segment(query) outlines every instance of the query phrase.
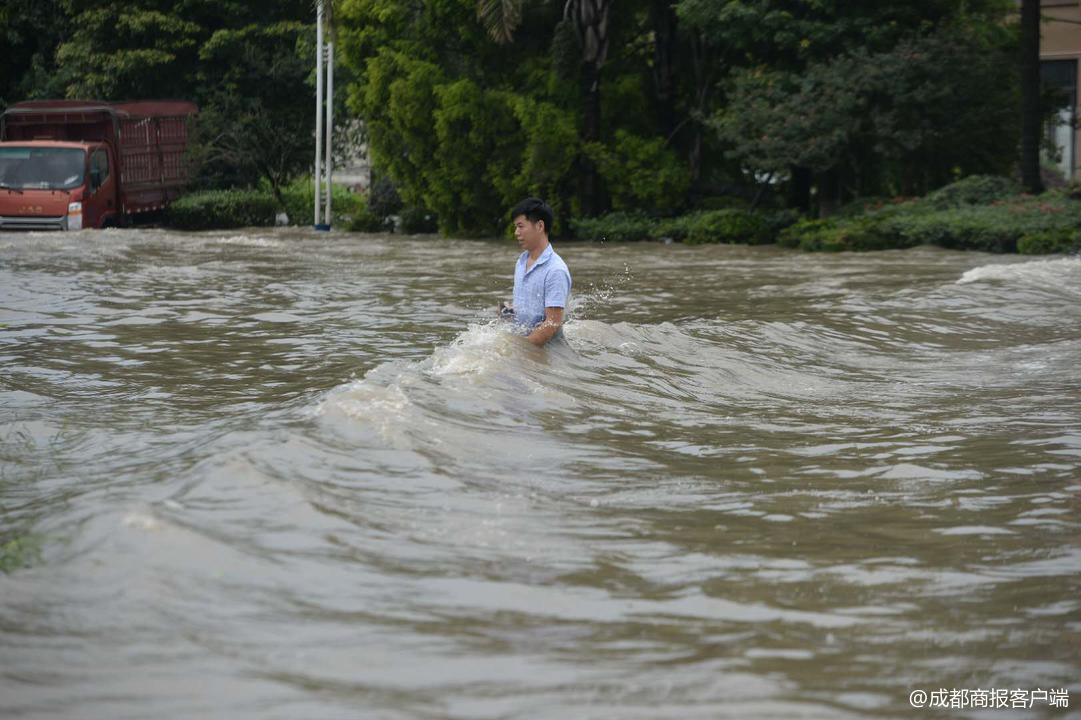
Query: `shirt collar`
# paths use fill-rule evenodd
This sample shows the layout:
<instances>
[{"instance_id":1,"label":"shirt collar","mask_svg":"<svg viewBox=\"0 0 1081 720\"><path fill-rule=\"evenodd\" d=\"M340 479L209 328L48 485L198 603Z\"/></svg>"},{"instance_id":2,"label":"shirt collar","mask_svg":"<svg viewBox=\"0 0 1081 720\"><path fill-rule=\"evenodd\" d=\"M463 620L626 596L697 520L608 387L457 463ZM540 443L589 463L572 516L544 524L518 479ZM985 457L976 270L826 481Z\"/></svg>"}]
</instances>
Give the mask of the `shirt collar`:
<instances>
[{"instance_id":1,"label":"shirt collar","mask_svg":"<svg viewBox=\"0 0 1081 720\"><path fill-rule=\"evenodd\" d=\"M547 262L550 258L554 251L551 244L549 244L534 263L526 271L527 274L533 271L537 267ZM524 251L521 257L521 261L524 266L528 261L528 251Z\"/></svg>"}]
</instances>

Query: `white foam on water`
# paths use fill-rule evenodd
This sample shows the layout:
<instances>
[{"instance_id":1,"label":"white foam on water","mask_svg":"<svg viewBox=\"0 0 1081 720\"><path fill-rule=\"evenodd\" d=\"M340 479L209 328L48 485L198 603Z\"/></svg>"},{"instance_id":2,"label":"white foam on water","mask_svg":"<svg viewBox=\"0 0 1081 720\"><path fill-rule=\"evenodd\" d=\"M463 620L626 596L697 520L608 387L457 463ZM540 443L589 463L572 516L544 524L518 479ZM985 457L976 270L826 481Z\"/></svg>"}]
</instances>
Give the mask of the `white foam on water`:
<instances>
[{"instance_id":1,"label":"white foam on water","mask_svg":"<svg viewBox=\"0 0 1081 720\"><path fill-rule=\"evenodd\" d=\"M1068 283L1081 283L1081 257L1072 256L1060 258L1016 263L992 264L977 267L964 273L955 283L959 284L967 284L991 280L1046 285L1052 287Z\"/></svg>"},{"instance_id":2,"label":"white foam on water","mask_svg":"<svg viewBox=\"0 0 1081 720\"><path fill-rule=\"evenodd\" d=\"M408 444L409 429L430 426L433 398L474 395L477 382L484 382L528 349L520 337L515 337L509 325L495 321L482 325L471 325L448 345L436 347L428 358L416 362L392 361L378 366L359 379L334 389L312 410L313 416L344 419L343 428L374 430L381 439L393 445ZM530 387L528 392L535 392L537 388Z\"/></svg>"},{"instance_id":3,"label":"white foam on water","mask_svg":"<svg viewBox=\"0 0 1081 720\"><path fill-rule=\"evenodd\" d=\"M437 377L452 376L485 375L506 363L507 359L521 350L520 341L507 324L495 321L482 325L472 324L448 345L436 348L431 356L428 374Z\"/></svg>"},{"instance_id":4,"label":"white foam on water","mask_svg":"<svg viewBox=\"0 0 1081 720\"><path fill-rule=\"evenodd\" d=\"M279 247L283 245L280 241L270 238L259 236L233 235L235 236L215 237L211 238L211 242L218 244L253 247Z\"/></svg>"}]
</instances>

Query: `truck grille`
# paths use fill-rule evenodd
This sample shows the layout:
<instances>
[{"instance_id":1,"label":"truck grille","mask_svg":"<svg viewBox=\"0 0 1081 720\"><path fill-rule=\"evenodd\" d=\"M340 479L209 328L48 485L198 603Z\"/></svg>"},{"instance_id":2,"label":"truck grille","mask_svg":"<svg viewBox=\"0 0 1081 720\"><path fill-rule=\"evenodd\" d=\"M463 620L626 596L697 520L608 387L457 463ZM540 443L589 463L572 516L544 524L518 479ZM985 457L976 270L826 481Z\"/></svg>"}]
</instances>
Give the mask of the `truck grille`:
<instances>
[{"instance_id":1,"label":"truck grille","mask_svg":"<svg viewBox=\"0 0 1081 720\"><path fill-rule=\"evenodd\" d=\"M42 230L51 231L67 229L66 216L50 217L34 217L0 216L0 231L8 231L21 230L25 231Z\"/></svg>"}]
</instances>

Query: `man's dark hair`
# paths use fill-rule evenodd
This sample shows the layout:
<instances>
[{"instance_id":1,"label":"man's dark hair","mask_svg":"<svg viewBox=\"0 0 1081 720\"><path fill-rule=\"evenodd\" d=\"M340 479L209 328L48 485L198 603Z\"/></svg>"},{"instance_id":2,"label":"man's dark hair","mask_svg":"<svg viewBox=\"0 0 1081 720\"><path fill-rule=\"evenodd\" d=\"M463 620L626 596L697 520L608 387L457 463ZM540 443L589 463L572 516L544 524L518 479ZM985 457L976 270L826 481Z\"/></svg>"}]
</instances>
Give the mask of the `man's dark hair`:
<instances>
[{"instance_id":1,"label":"man's dark hair","mask_svg":"<svg viewBox=\"0 0 1081 720\"><path fill-rule=\"evenodd\" d=\"M512 220L517 217L523 215L531 222L534 223L543 220L545 224L545 231L550 234L554 220L554 214L552 208L541 199L535 197L531 197L523 200L514 207L510 214Z\"/></svg>"}]
</instances>

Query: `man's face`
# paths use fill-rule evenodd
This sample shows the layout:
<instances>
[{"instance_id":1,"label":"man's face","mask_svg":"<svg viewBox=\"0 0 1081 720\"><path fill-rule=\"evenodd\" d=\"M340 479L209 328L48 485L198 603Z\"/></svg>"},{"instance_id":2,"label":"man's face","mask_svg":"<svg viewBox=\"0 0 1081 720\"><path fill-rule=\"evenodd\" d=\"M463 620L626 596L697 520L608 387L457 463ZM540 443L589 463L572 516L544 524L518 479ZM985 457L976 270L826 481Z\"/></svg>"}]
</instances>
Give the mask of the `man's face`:
<instances>
[{"instance_id":1,"label":"man's face","mask_svg":"<svg viewBox=\"0 0 1081 720\"><path fill-rule=\"evenodd\" d=\"M520 248L527 251L531 251L540 247L545 236L544 229L544 221L540 220L535 223L531 222L525 215L518 215L513 221L515 238L518 242Z\"/></svg>"}]
</instances>

